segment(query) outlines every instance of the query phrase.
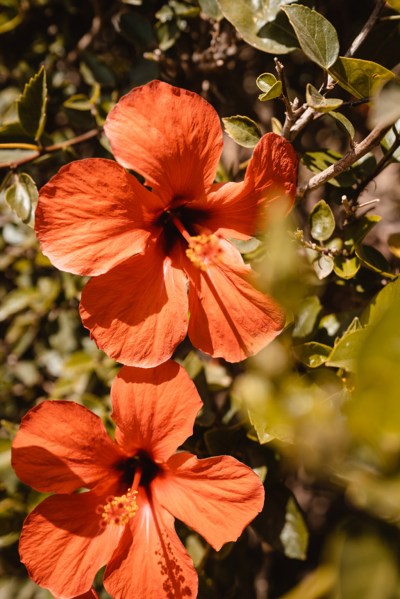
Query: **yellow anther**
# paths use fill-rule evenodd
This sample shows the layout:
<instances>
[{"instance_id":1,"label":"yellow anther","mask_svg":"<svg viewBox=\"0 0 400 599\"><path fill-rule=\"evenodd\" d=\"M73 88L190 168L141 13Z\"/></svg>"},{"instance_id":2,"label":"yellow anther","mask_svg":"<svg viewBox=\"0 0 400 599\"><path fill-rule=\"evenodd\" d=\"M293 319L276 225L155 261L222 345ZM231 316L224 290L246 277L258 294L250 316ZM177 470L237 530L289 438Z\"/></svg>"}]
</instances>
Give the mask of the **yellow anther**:
<instances>
[{"instance_id":1,"label":"yellow anther","mask_svg":"<svg viewBox=\"0 0 400 599\"><path fill-rule=\"evenodd\" d=\"M127 493L121 496L118 496L107 498L107 502L104 506L100 506L101 510L101 526L104 527L109 524L122 525L126 525L130 519L134 517L138 509L136 498L138 492L135 490L128 489Z\"/></svg>"},{"instance_id":2,"label":"yellow anther","mask_svg":"<svg viewBox=\"0 0 400 599\"><path fill-rule=\"evenodd\" d=\"M202 270L207 270L208 267L219 260L222 250L220 243L220 238L214 234L208 235L202 234L198 236L191 237L189 243L189 247L186 251L187 256L193 263L196 267Z\"/></svg>"}]
</instances>

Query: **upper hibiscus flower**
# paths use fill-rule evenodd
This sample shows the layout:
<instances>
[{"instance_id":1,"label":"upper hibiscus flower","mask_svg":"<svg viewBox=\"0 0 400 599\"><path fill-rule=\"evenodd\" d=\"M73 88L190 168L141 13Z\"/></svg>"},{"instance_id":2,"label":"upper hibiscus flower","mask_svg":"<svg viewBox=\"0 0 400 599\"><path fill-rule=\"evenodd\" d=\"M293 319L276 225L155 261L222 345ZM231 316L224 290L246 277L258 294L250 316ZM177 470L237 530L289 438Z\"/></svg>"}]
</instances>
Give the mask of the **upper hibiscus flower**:
<instances>
[{"instance_id":1,"label":"upper hibiscus flower","mask_svg":"<svg viewBox=\"0 0 400 599\"><path fill-rule=\"evenodd\" d=\"M32 579L38 584L49 589L58 599L68 599L89 592L97 571L107 563L103 585L114 599L140 598L151 599L195 599L197 592L197 576L192 562L174 531L174 516L198 532L218 551L225 542L236 540L244 528L263 508L264 492L260 479L251 469L228 455L200 460L188 452L173 453L192 432L194 420L202 404L193 384L184 369L174 362L169 361L153 370L122 367L111 388L113 410L112 417L116 423L115 442L110 439L99 418L81 405L66 401L45 401L27 413L13 442L12 463L19 478L39 491L57 493L42 502L25 520L20 542L20 555ZM83 488L90 489L86 492L74 492Z\"/></svg>"},{"instance_id":2,"label":"upper hibiscus flower","mask_svg":"<svg viewBox=\"0 0 400 599\"><path fill-rule=\"evenodd\" d=\"M104 129L118 162L102 159L89 159L73 162L63 168L41 189L36 214L36 230L43 251L58 268L78 274L94 276L82 293L81 318L99 347L116 360L132 366L151 367L166 361L187 333L194 346L207 353L235 363L260 350L282 330L284 317L279 305L252 286L250 269L243 262L241 255L226 238L246 239L255 234L265 206L276 201L294 202L297 160L292 146L280 136L270 133L263 136L253 152L243 183L213 184L222 149L222 132L217 112L197 94L157 81L132 90L122 98L108 116ZM144 177L146 187L124 169L132 169Z\"/></svg>"}]
</instances>

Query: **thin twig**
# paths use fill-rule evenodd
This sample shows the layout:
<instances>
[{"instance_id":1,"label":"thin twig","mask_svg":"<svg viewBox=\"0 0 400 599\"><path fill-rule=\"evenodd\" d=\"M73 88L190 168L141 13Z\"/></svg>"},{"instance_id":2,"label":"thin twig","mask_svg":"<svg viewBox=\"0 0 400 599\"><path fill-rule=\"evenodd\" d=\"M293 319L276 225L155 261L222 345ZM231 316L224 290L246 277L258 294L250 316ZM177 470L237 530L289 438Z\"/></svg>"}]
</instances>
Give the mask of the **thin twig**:
<instances>
[{"instance_id":1,"label":"thin twig","mask_svg":"<svg viewBox=\"0 0 400 599\"><path fill-rule=\"evenodd\" d=\"M308 191L317 188L346 170L366 154L373 148L378 145L381 140L390 128L390 126L376 127L365 139L347 152L343 157L343 158L323 171L312 177L307 184L299 188L297 193L301 198Z\"/></svg>"},{"instance_id":2,"label":"thin twig","mask_svg":"<svg viewBox=\"0 0 400 599\"><path fill-rule=\"evenodd\" d=\"M0 163L0 169L7 168L13 169L24 164L31 162L46 154L53 153L84 142L99 135L100 131L97 129L93 129L76 137L48 146L41 148L32 145L32 150L38 149L35 153L17 160ZM15 148L23 149L28 144L2 144L2 148L6 145L10 146L11 145Z\"/></svg>"},{"instance_id":3,"label":"thin twig","mask_svg":"<svg viewBox=\"0 0 400 599\"><path fill-rule=\"evenodd\" d=\"M282 136L288 140L292 125L296 122L296 118L292 108L292 105L289 98L285 74L284 71L284 67L277 57L274 58L275 63L275 67L279 78L282 84L282 91L281 98L285 105L286 110L285 114L286 116L282 131Z\"/></svg>"}]
</instances>

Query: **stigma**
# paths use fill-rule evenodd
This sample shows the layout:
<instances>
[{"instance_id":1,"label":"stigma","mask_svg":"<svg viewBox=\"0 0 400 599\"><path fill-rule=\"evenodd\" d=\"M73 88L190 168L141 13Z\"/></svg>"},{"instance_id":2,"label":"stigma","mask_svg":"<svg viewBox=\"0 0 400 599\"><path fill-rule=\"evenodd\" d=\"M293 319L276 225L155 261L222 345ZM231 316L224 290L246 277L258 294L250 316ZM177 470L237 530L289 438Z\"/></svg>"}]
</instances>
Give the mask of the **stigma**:
<instances>
[{"instance_id":1,"label":"stigma","mask_svg":"<svg viewBox=\"0 0 400 599\"><path fill-rule=\"evenodd\" d=\"M191 237L188 242L189 246L186 251L186 255L197 268L205 271L210 266L219 261L223 250L222 249L220 243L220 238L214 234L209 235L201 234L202 235Z\"/></svg>"},{"instance_id":2,"label":"stigma","mask_svg":"<svg viewBox=\"0 0 400 599\"><path fill-rule=\"evenodd\" d=\"M98 511L101 515L100 527L104 528L110 524L121 526L126 525L135 515L139 508L136 501L136 497L139 492L135 490L129 489L123 496L116 496L108 498L106 504L98 507Z\"/></svg>"}]
</instances>

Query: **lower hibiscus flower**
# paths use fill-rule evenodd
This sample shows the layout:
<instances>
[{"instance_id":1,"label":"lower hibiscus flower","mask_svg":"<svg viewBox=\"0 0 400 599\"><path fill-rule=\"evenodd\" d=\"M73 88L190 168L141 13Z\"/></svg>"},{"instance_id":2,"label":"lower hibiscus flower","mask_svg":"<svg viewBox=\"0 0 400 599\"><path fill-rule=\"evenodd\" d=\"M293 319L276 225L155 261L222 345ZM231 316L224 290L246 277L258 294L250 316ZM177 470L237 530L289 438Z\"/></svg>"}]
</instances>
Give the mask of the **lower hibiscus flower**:
<instances>
[{"instance_id":1,"label":"lower hibiscus flower","mask_svg":"<svg viewBox=\"0 0 400 599\"><path fill-rule=\"evenodd\" d=\"M171 360L152 370L123 367L113 383L111 393L113 409L112 417L116 424L115 441L111 440L99 418L81 405L66 401L45 401L27 413L13 442L12 463L21 480L39 491L57 493L42 502L25 520L20 543L20 556L34 582L50 590L58 599L70 599L90 591L96 572L107 563L103 585L114 599L143 598L150 599L195 598L197 594L197 576L192 562L175 532L174 521L176 517L198 532L218 551L225 542L236 540L246 526L262 509L264 498L262 482L251 469L228 455L199 460L188 452L174 452L192 432L194 420L202 404L194 386L183 368Z\"/></svg>"}]
</instances>

